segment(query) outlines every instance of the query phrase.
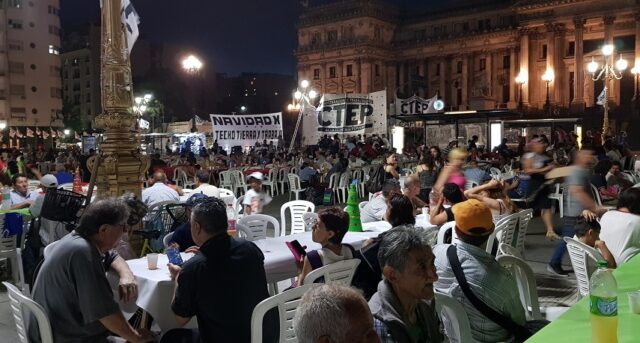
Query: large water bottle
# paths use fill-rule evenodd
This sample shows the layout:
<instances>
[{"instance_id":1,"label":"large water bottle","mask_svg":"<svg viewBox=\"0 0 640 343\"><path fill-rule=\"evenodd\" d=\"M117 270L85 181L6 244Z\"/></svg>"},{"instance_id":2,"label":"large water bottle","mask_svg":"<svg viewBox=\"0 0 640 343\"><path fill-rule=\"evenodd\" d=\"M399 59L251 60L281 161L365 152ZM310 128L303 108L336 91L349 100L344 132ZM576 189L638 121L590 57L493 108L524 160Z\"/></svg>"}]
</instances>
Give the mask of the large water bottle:
<instances>
[{"instance_id":1,"label":"large water bottle","mask_svg":"<svg viewBox=\"0 0 640 343\"><path fill-rule=\"evenodd\" d=\"M235 212L233 209L232 204L228 204L226 212L228 220L228 233L233 236L237 236L236 225L236 217Z\"/></svg>"},{"instance_id":2,"label":"large water bottle","mask_svg":"<svg viewBox=\"0 0 640 343\"><path fill-rule=\"evenodd\" d=\"M591 277L590 282L590 311L592 331L592 343L617 343L617 328L618 324L617 297L617 282L610 269L607 268L607 262L602 260L597 261L598 268Z\"/></svg>"}]
</instances>

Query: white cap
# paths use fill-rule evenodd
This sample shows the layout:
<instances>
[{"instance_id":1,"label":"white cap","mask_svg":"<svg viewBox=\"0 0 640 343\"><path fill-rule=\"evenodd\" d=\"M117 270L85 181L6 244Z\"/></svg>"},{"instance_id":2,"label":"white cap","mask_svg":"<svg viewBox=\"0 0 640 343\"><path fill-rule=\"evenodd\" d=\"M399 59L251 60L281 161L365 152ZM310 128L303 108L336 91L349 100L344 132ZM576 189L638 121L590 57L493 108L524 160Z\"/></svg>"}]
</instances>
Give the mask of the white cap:
<instances>
[{"instance_id":1,"label":"white cap","mask_svg":"<svg viewBox=\"0 0 640 343\"><path fill-rule=\"evenodd\" d=\"M257 179L261 181L263 180L263 174L260 172L253 172L246 178L248 179L253 178Z\"/></svg>"},{"instance_id":2,"label":"white cap","mask_svg":"<svg viewBox=\"0 0 640 343\"><path fill-rule=\"evenodd\" d=\"M40 181L43 186L47 188L54 188L58 186L58 182L55 176L51 174L47 174L43 176Z\"/></svg>"}]
</instances>

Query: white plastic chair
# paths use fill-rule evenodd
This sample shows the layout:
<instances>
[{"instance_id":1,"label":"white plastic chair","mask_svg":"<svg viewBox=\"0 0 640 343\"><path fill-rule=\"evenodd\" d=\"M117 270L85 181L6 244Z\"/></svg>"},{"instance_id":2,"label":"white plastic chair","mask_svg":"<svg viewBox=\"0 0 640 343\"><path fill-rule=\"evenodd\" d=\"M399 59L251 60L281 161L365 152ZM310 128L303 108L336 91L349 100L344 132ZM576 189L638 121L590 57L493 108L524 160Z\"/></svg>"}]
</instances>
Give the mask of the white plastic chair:
<instances>
[{"instance_id":1,"label":"white plastic chair","mask_svg":"<svg viewBox=\"0 0 640 343\"><path fill-rule=\"evenodd\" d=\"M435 292L434 296L435 302L435 309L445 324L445 331L450 343L461 343L474 342L471 332L470 323L466 311L461 303L452 297L446 294Z\"/></svg>"},{"instance_id":2,"label":"white plastic chair","mask_svg":"<svg viewBox=\"0 0 640 343\"><path fill-rule=\"evenodd\" d=\"M340 175L337 191L338 199L338 203L346 203L348 195L350 179L350 177L349 173L344 173Z\"/></svg>"},{"instance_id":3,"label":"white plastic chair","mask_svg":"<svg viewBox=\"0 0 640 343\"><path fill-rule=\"evenodd\" d=\"M278 193L277 184L277 173L278 173L277 169L271 168L273 169L270 169L268 174L267 179L262 181L262 186L264 187L268 187L269 192L272 197L276 194Z\"/></svg>"},{"instance_id":4,"label":"white plastic chair","mask_svg":"<svg viewBox=\"0 0 640 343\"><path fill-rule=\"evenodd\" d=\"M564 239L567 244L567 248L574 272L578 285L578 299L589 295L589 281L591 274L596 270L592 268L589 268L588 259L592 259L594 261L593 266L596 265L597 260L604 260L601 254L594 248L588 246L577 240L570 237L564 237Z\"/></svg>"},{"instance_id":5,"label":"white plastic chair","mask_svg":"<svg viewBox=\"0 0 640 343\"><path fill-rule=\"evenodd\" d=\"M524 308L526 316L528 320L540 320L545 318L541 314L538 296L535 276L532 269L525 261L518 257L509 255L500 255L496 259L500 265L510 271L516 280L517 286L519 291L521 302Z\"/></svg>"},{"instance_id":6,"label":"white plastic chair","mask_svg":"<svg viewBox=\"0 0 640 343\"><path fill-rule=\"evenodd\" d=\"M311 212L315 212L315 205L309 201L301 200L296 200L285 203L281 207L280 213L281 215L281 227L280 235L283 236L287 235L287 221L286 210L289 209L289 219L291 223L289 234L301 233L305 232L305 224L302 217L304 213Z\"/></svg>"},{"instance_id":7,"label":"white plastic chair","mask_svg":"<svg viewBox=\"0 0 640 343\"><path fill-rule=\"evenodd\" d=\"M332 263L321 267L310 272L304 279L304 284L309 284L313 283L320 278L324 277L324 283L335 282L346 286L350 286L357 267L360 263L360 259L353 258Z\"/></svg>"},{"instance_id":8,"label":"white plastic chair","mask_svg":"<svg viewBox=\"0 0 640 343\"><path fill-rule=\"evenodd\" d=\"M523 257L524 255L524 244L529 223L533 216L533 209L525 209L517 212L519 216L519 220L517 230L518 234L517 235L517 239L515 247L520 252Z\"/></svg>"},{"instance_id":9,"label":"white plastic chair","mask_svg":"<svg viewBox=\"0 0 640 343\"><path fill-rule=\"evenodd\" d=\"M28 334L28 327L30 319L29 313L33 314L38 325L40 337L42 343L53 343L53 337L50 322L46 313L42 306L38 304L31 299L21 293L16 287L9 283L3 282L8 292L8 296L13 317L16 327L19 340L22 343L29 343Z\"/></svg>"},{"instance_id":10,"label":"white plastic chair","mask_svg":"<svg viewBox=\"0 0 640 343\"><path fill-rule=\"evenodd\" d=\"M293 343L298 342L293 329L293 319L302 296L309 290L322 284L307 284L286 291L268 298L256 305L253 311L251 319L251 343L263 343L263 322L265 314L273 308L277 308L279 320L279 329L278 342L289 342Z\"/></svg>"},{"instance_id":11,"label":"white plastic chair","mask_svg":"<svg viewBox=\"0 0 640 343\"><path fill-rule=\"evenodd\" d=\"M369 202L370 201L363 201L358 204L361 213L364 208Z\"/></svg>"},{"instance_id":12,"label":"white plastic chair","mask_svg":"<svg viewBox=\"0 0 640 343\"><path fill-rule=\"evenodd\" d=\"M236 199L235 200L233 205L233 209L234 209L236 215L236 219L239 219L243 217L244 215L244 205L243 203L244 199L244 195L242 195Z\"/></svg>"},{"instance_id":13,"label":"white plastic chair","mask_svg":"<svg viewBox=\"0 0 640 343\"><path fill-rule=\"evenodd\" d=\"M13 279L22 291L27 291L25 287L25 279L23 267L22 262L21 249L17 248L17 237L18 236L14 235L6 238L0 238L0 259L7 259L10 261L12 274ZM26 232L22 233L26 235Z\"/></svg>"},{"instance_id":14,"label":"white plastic chair","mask_svg":"<svg viewBox=\"0 0 640 343\"><path fill-rule=\"evenodd\" d=\"M455 221L451 221L442 225L439 229L437 237L437 244L446 244L444 241L447 232L450 231L452 236L451 235L452 239L451 243L453 243L457 239L457 235L455 231Z\"/></svg>"},{"instance_id":15,"label":"white plastic chair","mask_svg":"<svg viewBox=\"0 0 640 343\"><path fill-rule=\"evenodd\" d=\"M241 171L237 170L234 170L232 176L233 174L234 182L234 191L241 190L241 192L237 194L244 194L248 191L248 187L249 187L247 183L244 175Z\"/></svg>"},{"instance_id":16,"label":"white plastic chair","mask_svg":"<svg viewBox=\"0 0 640 343\"><path fill-rule=\"evenodd\" d=\"M602 206L602 200L601 196L597 187L592 184L590 184L591 188L591 191L594 196L594 199L596 203L598 206Z\"/></svg>"},{"instance_id":17,"label":"white plastic chair","mask_svg":"<svg viewBox=\"0 0 640 343\"><path fill-rule=\"evenodd\" d=\"M295 194L295 200L299 200L300 195L300 191L301 192L305 190L301 188L301 184L299 176L296 174L290 173L286 176L288 177L290 187L289 192L289 200L291 200L291 193Z\"/></svg>"},{"instance_id":18,"label":"white plastic chair","mask_svg":"<svg viewBox=\"0 0 640 343\"><path fill-rule=\"evenodd\" d=\"M494 245L495 239L497 238L498 243L504 243L509 244L515 247L517 240L517 233L516 231L519 219L519 213L515 213L503 218L497 223L493 232L489 237L487 241L486 252L492 253Z\"/></svg>"},{"instance_id":19,"label":"white plastic chair","mask_svg":"<svg viewBox=\"0 0 640 343\"><path fill-rule=\"evenodd\" d=\"M548 198L552 200L558 201L558 205L560 217L562 218L563 216L563 196L561 188L559 183L555 183L555 189L554 193L548 195Z\"/></svg>"},{"instance_id":20,"label":"white plastic chair","mask_svg":"<svg viewBox=\"0 0 640 343\"><path fill-rule=\"evenodd\" d=\"M248 232L246 232L247 237L243 237L250 241L258 240L259 239L263 239L267 237L267 232L268 224L271 223L274 228L274 237L280 236L280 224L277 219L271 216L262 214L253 214L242 217L237 223L245 226Z\"/></svg>"},{"instance_id":21,"label":"white plastic chair","mask_svg":"<svg viewBox=\"0 0 640 343\"><path fill-rule=\"evenodd\" d=\"M235 189L233 173L232 171L223 171L219 173L219 187L222 188Z\"/></svg>"},{"instance_id":22,"label":"white plastic chair","mask_svg":"<svg viewBox=\"0 0 640 343\"><path fill-rule=\"evenodd\" d=\"M163 244L165 249L169 247L169 243L170 243L173 236L174 232L169 232L171 233L166 234L163 239Z\"/></svg>"},{"instance_id":23,"label":"white plastic chair","mask_svg":"<svg viewBox=\"0 0 640 343\"><path fill-rule=\"evenodd\" d=\"M280 194L284 194L286 187L289 183L287 176L289 168L280 168L278 171L278 177L277 177L280 190L279 189Z\"/></svg>"},{"instance_id":24,"label":"white plastic chair","mask_svg":"<svg viewBox=\"0 0 640 343\"><path fill-rule=\"evenodd\" d=\"M328 188L330 188L337 200L338 198L338 188L340 177L340 173L336 172L337 173L334 173L330 176L329 181Z\"/></svg>"},{"instance_id":25,"label":"white plastic chair","mask_svg":"<svg viewBox=\"0 0 640 343\"><path fill-rule=\"evenodd\" d=\"M504 243L500 243L498 247L498 256L504 255L508 255L517 257L521 259L523 259L523 258L519 250L508 244Z\"/></svg>"}]
</instances>

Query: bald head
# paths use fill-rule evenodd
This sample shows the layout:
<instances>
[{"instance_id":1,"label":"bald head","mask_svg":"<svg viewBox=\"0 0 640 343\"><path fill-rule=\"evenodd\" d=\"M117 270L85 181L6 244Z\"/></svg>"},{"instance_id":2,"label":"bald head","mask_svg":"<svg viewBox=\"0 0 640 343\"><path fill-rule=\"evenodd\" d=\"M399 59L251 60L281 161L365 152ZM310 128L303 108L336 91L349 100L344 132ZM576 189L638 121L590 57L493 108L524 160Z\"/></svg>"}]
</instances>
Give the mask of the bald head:
<instances>
[{"instance_id":1,"label":"bald head","mask_svg":"<svg viewBox=\"0 0 640 343\"><path fill-rule=\"evenodd\" d=\"M331 342L335 343L360 342L379 342L378 336L373 328L373 319L366 301L360 293L352 288L337 284L324 284L308 290L302 298L293 321L294 329L299 342L306 343Z\"/></svg>"},{"instance_id":2,"label":"bald head","mask_svg":"<svg viewBox=\"0 0 640 343\"><path fill-rule=\"evenodd\" d=\"M167 181L167 177L164 171L155 171L152 177L153 181L154 184L158 182L162 183L166 183Z\"/></svg>"}]
</instances>

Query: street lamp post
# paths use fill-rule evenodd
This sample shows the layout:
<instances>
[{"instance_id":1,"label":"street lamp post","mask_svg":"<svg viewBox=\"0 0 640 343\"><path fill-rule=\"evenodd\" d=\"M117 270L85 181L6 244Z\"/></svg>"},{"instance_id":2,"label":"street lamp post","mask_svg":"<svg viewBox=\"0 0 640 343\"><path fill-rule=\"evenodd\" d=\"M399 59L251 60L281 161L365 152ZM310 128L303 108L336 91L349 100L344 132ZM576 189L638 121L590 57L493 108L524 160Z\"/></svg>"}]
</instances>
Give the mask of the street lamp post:
<instances>
[{"instance_id":1,"label":"street lamp post","mask_svg":"<svg viewBox=\"0 0 640 343\"><path fill-rule=\"evenodd\" d=\"M153 95L148 93L147 94L137 97L134 98L134 103L133 109L138 115L139 116L138 121L138 126L139 128L139 123L149 106L148 106L152 99L153 99ZM154 128L152 124L151 131L152 133Z\"/></svg>"},{"instance_id":2,"label":"street lamp post","mask_svg":"<svg viewBox=\"0 0 640 343\"><path fill-rule=\"evenodd\" d=\"M288 152L291 153L293 149L303 114L305 103L310 103L312 99L316 98L318 94L316 91L310 88L310 84L308 80L302 80L299 87L293 94L294 101L288 105L288 111L298 111L298 117L293 135L290 144Z\"/></svg>"},{"instance_id":3,"label":"street lamp post","mask_svg":"<svg viewBox=\"0 0 640 343\"><path fill-rule=\"evenodd\" d=\"M198 75L203 66L203 62L197 57L193 55L189 55L189 56L185 58L182 62L182 66L185 71L190 75L194 77ZM192 96L193 100L192 107L192 127L191 131L195 132L197 131L195 118L196 114L196 88L193 84Z\"/></svg>"},{"instance_id":4,"label":"street lamp post","mask_svg":"<svg viewBox=\"0 0 640 343\"><path fill-rule=\"evenodd\" d=\"M544 106L544 109L545 113L549 114L551 109L550 96L550 83L553 82L555 75L554 76L554 71L551 69L547 69L545 73L542 76L542 80L546 82L546 98Z\"/></svg>"},{"instance_id":5,"label":"street lamp post","mask_svg":"<svg viewBox=\"0 0 640 343\"><path fill-rule=\"evenodd\" d=\"M592 56L592 60L587 67L588 72L591 73L593 82L603 80L604 84L603 93L604 97L603 102L604 115L602 133L602 141L604 144L609 128L609 115L608 92L608 82L615 80L619 80L623 77L622 72L627 68L628 64L626 60L622 58L621 53L619 60L615 62L615 69L614 66L614 53L615 47L611 44L607 44L602 47L602 52L604 59L604 63L601 68Z\"/></svg>"},{"instance_id":6,"label":"street lamp post","mask_svg":"<svg viewBox=\"0 0 640 343\"><path fill-rule=\"evenodd\" d=\"M516 76L515 81L519 86L519 93L518 110L523 113L523 86L527 81L527 74L522 71Z\"/></svg>"},{"instance_id":7,"label":"street lamp post","mask_svg":"<svg viewBox=\"0 0 640 343\"><path fill-rule=\"evenodd\" d=\"M636 64L631 70L631 72L635 77L635 93L634 97L635 107L637 111L640 111L640 65Z\"/></svg>"}]
</instances>

